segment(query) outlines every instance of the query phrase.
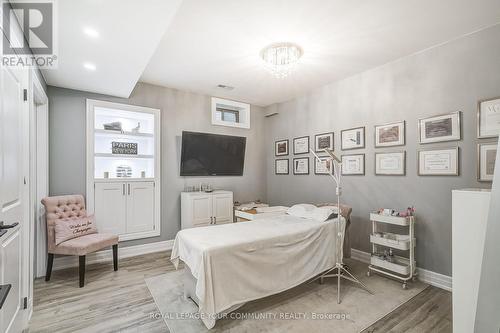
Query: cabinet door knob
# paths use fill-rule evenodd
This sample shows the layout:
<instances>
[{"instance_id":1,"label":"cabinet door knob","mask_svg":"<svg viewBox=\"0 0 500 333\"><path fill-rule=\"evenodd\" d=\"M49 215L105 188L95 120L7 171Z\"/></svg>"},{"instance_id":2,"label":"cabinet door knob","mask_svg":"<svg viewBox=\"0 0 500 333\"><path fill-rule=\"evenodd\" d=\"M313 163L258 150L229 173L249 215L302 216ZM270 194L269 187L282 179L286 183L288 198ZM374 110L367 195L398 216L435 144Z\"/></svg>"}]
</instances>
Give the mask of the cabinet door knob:
<instances>
[{"instance_id":1,"label":"cabinet door knob","mask_svg":"<svg viewBox=\"0 0 500 333\"><path fill-rule=\"evenodd\" d=\"M216 224L216 217L214 217L214 224Z\"/></svg>"},{"instance_id":2,"label":"cabinet door knob","mask_svg":"<svg viewBox=\"0 0 500 333\"><path fill-rule=\"evenodd\" d=\"M130 195L130 184L128 184L128 195Z\"/></svg>"},{"instance_id":3,"label":"cabinet door knob","mask_svg":"<svg viewBox=\"0 0 500 333\"><path fill-rule=\"evenodd\" d=\"M123 195L125 195L125 184L122 184L122 187Z\"/></svg>"}]
</instances>

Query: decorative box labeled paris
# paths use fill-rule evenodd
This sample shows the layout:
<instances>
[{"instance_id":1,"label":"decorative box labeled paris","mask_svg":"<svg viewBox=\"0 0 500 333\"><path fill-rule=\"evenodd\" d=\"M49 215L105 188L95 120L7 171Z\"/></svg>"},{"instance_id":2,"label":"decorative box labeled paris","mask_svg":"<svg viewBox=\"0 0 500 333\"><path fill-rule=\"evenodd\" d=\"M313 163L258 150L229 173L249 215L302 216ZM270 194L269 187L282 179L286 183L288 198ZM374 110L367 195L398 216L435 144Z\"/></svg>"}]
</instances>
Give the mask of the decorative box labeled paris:
<instances>
[{"instance_id":1,"label":"decorative box labeled paris","mask_svg":"<svg viewBox=\"0 0 500 333\"><path fill-rule=\"evenodd\" d=\"M136 155L138 154L138 144L136 143L122 142L117 142L113 141L112 144L112 154Z\"/></svg>"}]
</instances>

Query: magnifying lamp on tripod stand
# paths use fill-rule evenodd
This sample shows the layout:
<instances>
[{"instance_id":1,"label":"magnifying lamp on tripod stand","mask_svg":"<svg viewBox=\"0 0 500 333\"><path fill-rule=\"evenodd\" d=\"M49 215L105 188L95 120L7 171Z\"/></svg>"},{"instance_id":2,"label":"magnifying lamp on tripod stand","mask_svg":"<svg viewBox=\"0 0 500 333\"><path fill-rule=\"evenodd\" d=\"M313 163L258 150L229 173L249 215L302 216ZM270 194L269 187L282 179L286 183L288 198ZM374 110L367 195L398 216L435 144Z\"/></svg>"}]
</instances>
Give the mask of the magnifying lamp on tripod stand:
<instances>
[{"instance_id":1,"label":"magnifying lamp on tripod stand","mask_svg":"<svg viewBox=\"0 0 500 333\"><path fill-rule=\"evenodd\" d=\"M326 149L322 150L329 155L326 159L330 160L333 167L333 175L330 169L328 173L334 181L336 185L337 207L337 217L336 221L337 225L336 246L336 263L334 267L325 272L315 279L315 280L319 279L321 284L324 278L333 277L337 277L337 303L340 304L340 286L342 278L358 284L369 293L373 295L373 293L359 280L353 275L343 263L343 248L345 233L346 222L345 218L341 218L340 198L341 194L341 167L342 161L336 156L332 150ZM310 147L310 151L319 162L325 161L325 157L320 158Z\"/></svg>"}]
</instances>

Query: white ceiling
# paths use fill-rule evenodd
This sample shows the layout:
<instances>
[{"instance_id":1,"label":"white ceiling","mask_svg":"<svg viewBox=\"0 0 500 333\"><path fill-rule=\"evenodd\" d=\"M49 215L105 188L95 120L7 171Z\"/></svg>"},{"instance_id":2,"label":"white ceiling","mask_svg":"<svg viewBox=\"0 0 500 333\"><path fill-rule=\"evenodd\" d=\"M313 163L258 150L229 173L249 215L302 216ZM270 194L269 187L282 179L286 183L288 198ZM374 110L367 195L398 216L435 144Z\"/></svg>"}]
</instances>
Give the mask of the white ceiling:
<instances>
[{"instance_id":1,"label":"white ceiling","mask_svg":"<svg viewBox=\"0 0 500 333\"><path fill-rule=\"evenodd\" d=\"M144 82L243 101L263 106L293 98L321 85L338 80L500 22L500 0L490 0L281 0L83 0L73 1L59 1L59 69L43 71L48 84L120 96L128 96L139 78ZM262 48L272 43L281 41L298 43L304 50L304 55L294 73L286 79L275 79L263 67L259 54ZM98 39L89 38L81 32L84 26L91 26L101 33ZM84 61L94 62L97 68L94 72L83 69ZM233 92L217 88L217 84L235 86Z\"/></svg>"},{"instance_id":2,"label":"white ceiling","mask_svg":"<svg viewBox=\"0 0 500 333\"><path fill-rule=\"evenodd\" d=\"M43 70L42 73L48 84L56 86L123 97L128 97L139 79L162 37L175 14L182 0L149 0L145 1L129 0L56 0L58 28L58 69ZM98 33L99 37L90 37L83 32L85 28L94 30ZM95 65L95 71L90 71L84 68L85 62Z\"/></svg>"},{"instance_id":3,"label":"white ceiling","mask_svg":"<svg viewBox=\"0 0 500 333\"><path fill-rule=\"evenodd\" d=\"M482 28L500 22L500 0L272 0L184 0L177 14L142 76L140 81L249 102L258 105L266 105L290 99L315 87L349 76ZM295 72L285 80L274 79L262 66L259 54L262 48L272 43L281 41L298 43L304 50L304 55ZM235 86L234 90L229 92L216 88L217 84Z\"/></svg>"}]
</instances>

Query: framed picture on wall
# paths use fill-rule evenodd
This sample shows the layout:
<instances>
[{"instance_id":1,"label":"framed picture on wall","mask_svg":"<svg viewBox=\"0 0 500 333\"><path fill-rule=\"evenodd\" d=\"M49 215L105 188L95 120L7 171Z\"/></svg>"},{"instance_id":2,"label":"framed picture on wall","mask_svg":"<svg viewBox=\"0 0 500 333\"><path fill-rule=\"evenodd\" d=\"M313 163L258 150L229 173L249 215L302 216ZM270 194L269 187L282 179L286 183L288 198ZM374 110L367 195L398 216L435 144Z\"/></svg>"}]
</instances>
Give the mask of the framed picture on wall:
<instances>
[{"instance_id":1,"label":"framed picture on wall","mask_svg":"<svg viewBox=\"0 0 500 333\"><path fill-rule=\"evenodd\" d=\"M347 129L341 131L341 150L358 149L365 147L365 127L358 127L356 128Z\"/></svg>"},{"instance_id":2,"label":"framed picture on wall","mask_svg":"<svg viewBox=\"0 0 500 333\"><path fill-rule=\"evenodd\" d=\"M324 150L322 149L327 149L334 150L334 134L335 133L331 132L330 133L326 133L315 135L315 152L321 152Z\"/></svg>"},{"instance_id":3,"label":"framed picture on wall","mask_svg":"<svg viewBox=\"0 0 500 333\"><path fill-rule=\"evenodd\" d=\"M325 156L325 157L320 156L320 160L314 158L315 164L314 173L317 175L325 175L332 174L333 171L331 159L330 158Z\"/></svg>"},{"instance_id":4,"label":"framed picture on wall","mask_svg":"<svg viewBox=\"0 0 500 333\"><path fill-rule=\"evenodd\" d=\"M285 140L280 140L275 142L275 156L285 156L289 154L289 140L287 139Z\"/></svg>"},{"instance_id":5,"label":"framed picture on wall","mask_svg":"<svg viewBox=\"0 0 500 333\"><path fill-rule=\"evenodd\" d=\"M478 121L478 138L487 138L498 137L500 134L500 97L497 98L479 101L478 106L478 113L477 117Z\"/></svg>"},{"instance_id":6,"label":"framed picture on wall","mask_svg":"<svg viewBox=\"0 0 500 333\"><path fill-rule=\"evenodd\" d=\"M422 144L440 142L461 140L461 125L460 120L462 112L458 111L452 113L419 119L418 122L419 142Z\"/></svg>"},{"instance_id":7,"label":"framed picture on wall","mask_svg":"<svg viewBox=\"0 0 500 333\"><path fill-rule=\"evenodd\" d=\"M289 173L289 159L276 159L275 162L275 174L278 175L288 175Z\"/></svg>"},{"instance_id":8,"label":"framed picture on wall","mask_svg":"<svg viewBox=\"0 0 500 333\"><path fill-rule=\"evenodd\" d=\"M405 175L406 170L406 151L400 152L393 152L375 153L375 175L398 175L400 176Z\"/></svg>"},{"instance_id":9,"label":"framed picture on wall","mask_svg":"<svg viewBox=\"0 0 500 333\"><path fill-rule=\"evenodd\" d=\"M477 168L478 172L478 181L485 182L492 182L493 180L495 165L497 150L497 142L492 142L490 143L482 143L478 144Z\"/></svg>"},{"instance_id":10,"label":"framed picture on wall","mask_svg":"<svg viewBox=\"0 0 500 333\"><path fill-rule=\"evenodd\" d=\"M417 155L418 173L419 176L459 176L459 147L454 148L440 149L420 150Z\"/></svg>"},{"instance_id":11,"label":"framed picture on wall","mask_svg":"<svg viewBox=\"0 0 500 333\"><path fill-rule=\"evenodd\" d=\"M341 158L342 159L341 170L342 175L365 175L365 154L352 154L350 155L342 155Z\"/></svg>"},{"instance_id":12,"label":"framed picture on wall","mask_svg":"<svg viewBox=\"0 0 500 333\"><path fill-rule=\"evenodd\" d=\"M405 121L398 122L382 125L375 125L375 146L376 148L380 147L399 146L405 145Z\"/></svg>"},{"instance_id":13,"label":"framed picture on wall","mask_svg":"<svg viewBox=\"0 0 500 333\"><path fill-rule=\"evenodd\" d=\"M303 137L294 138L293 141L293 153L296 155L301 154L305 154L309 153L309 136L305 136Z\"/></svg>"},{"instance_id":14,"label":"framed picture on wall","mask_svg":"<svg viewBox=\"0 0 500 333\"><path fill-rule=\"evenodd\" d=\"M309 173L309 157L305 157L301 158L294 158L293 161L293 171L294 175L308 175Z\"/></svg>"}]
</instances>

